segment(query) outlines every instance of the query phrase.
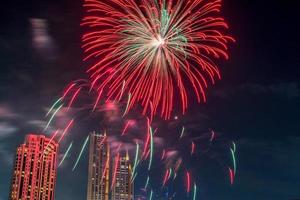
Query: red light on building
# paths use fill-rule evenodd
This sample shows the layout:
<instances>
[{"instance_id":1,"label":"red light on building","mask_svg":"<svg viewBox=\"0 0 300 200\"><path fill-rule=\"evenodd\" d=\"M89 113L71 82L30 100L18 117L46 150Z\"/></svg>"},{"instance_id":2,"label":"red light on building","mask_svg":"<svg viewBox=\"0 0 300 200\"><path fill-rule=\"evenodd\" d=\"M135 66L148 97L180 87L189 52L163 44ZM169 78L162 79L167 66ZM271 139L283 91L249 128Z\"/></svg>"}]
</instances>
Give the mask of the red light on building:
<instances>
[{"instance_id":1,"label":"red light on building","mask_svg":"<svg viewBox=\"0 0 300 200\"><path fill-rule=\"evenodd\" d=\"M30 134L25 137L25 142L18 147L16 152L15 163L12 181L10 196L10 200L54 200L54 192L56 179L57 163L58 144L53 140L42 135L34 135Z\"/></svg>"}]
</instances>

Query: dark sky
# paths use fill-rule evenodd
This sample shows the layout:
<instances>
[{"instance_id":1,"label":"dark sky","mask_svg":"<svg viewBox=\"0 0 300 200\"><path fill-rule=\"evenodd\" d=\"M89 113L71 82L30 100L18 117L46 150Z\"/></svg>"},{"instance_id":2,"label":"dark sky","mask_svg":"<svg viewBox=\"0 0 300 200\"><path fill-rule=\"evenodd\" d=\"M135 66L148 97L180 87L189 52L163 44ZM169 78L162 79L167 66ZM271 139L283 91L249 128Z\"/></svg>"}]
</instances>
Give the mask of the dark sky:
<instances>
[{"instance_id":1,"label":"dark sky","mask_svg":"<svg viewBox=\"0 0 300 200\"><path fill-rule=\"evenodd\" d=\"M229 140L235 140L238 146L237 157L238 170L235 186L229 186L228 181L219 170L217 162L210 160L199 169L199 174L203 176L199 189L199 199L210 200L291 200L300 198L300 130L299 126L300 100L299 69L300 65L299 46L299 5L294 1L250 0L224 0L222 13L230 26L230 32L238 42L230 46L230 61L220 63L223 79L210 88L206 105L192 105L185 118L185 122L201 123L203 114L209 119L200 127L211 127ZM82 62L82 52L80 48L81 29L79 25L82 14L82 1L66 0L44 0L40 1L28 0L23 2L7 1L1 5L0 54L0 200L8 199L13 157L16 148L24 139L24 134L41 131L44 120L45 108L50 105L58 96L63 87L71 81L83 75L86 66ZM70 166L59 169L56 199L61 200L76 199L84 199L86 190L86 167L83 163L75 173L71 173ZM43 19L48 26L46 45L33 46L32 19ZM73 133L85 137L89 130L82 127Z\"/></svg>"}]
</instances>

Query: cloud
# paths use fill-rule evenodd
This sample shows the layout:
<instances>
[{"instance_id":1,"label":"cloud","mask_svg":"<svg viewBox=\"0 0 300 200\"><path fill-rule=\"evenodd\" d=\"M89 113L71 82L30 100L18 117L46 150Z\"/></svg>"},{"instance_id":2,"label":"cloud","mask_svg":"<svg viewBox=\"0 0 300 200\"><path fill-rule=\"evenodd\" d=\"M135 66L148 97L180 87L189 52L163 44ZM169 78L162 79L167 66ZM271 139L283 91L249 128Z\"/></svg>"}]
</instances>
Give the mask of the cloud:
<instances>
[{"instance_id":1,"label":"cloud","mask_svg":"<svg viewBox=\"0 0 300 200\"><path fill-rule=\"evenodd\" d=\"M236 87L228 88L224 88L220 90L217 90L213 92L215 96L217 96L221 98L230 98L230 97L239 93L248 93L254 95L268 94L286 97L287 98L295 98L300 96L300 89L298 84L294 82L290 82L288 83L283 83L266 85L251 83L243 84Z\"/></svg>"},{"instance_id":2,"label":"cloud","mask_svg":"<svg viewBox=\"0 0 300 200\"><path fill-rule=\"evenodd\" d=\"M15 127L11 125L7 122L0 122L0 139L1 139L14 135L14 134L18 129Z\"/></svg>"},{"instance_id":3,"label":"cloud","mask_svg":"<svg viewBox=\"0 0 300 200\"><path fill-rule=\"evenodd\" d=\"M10 109L11 108L6 105L0 104L0 117L1 119L5 119L9 118L9 119L18 117L18 114L17 114Z\"/></svg>"}]
</instances>

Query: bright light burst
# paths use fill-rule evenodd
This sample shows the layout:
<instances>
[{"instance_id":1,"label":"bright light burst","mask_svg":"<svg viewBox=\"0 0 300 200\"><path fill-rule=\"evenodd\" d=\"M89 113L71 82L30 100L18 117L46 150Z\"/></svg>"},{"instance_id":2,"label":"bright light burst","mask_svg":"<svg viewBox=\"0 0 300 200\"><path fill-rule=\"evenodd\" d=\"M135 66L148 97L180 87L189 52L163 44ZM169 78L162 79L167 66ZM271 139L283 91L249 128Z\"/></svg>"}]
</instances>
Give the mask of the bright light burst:
<instances>
[{"instance_id":1,"label":"bright light burst","mask_svg":"<svg viewBox=\"0 0 300 200\"><path fill-rule=\"evenodd\" d=\"M102 0L86 0L84 6L87 11L82 23L87 32L83 36L83 45L86 55L85 60L93 63L88 71L93 82L92 87L100 91L105 91L107 98L115 100L128 99L126 113L138 103L143 106L143 114L152 116L159 112L164 119L169 119L178 96L181 100L182 110L184 114L188 105L188 87L192 87L197 97L198 102L206 101L205 90L208 86L208 80L213 83L220 78L219 69L213 60L221 57L228 58L227 44L234 39L223 32L228 28L223 18L218 15L221 5L221 0Z\"/></svg>"}]
</instances>

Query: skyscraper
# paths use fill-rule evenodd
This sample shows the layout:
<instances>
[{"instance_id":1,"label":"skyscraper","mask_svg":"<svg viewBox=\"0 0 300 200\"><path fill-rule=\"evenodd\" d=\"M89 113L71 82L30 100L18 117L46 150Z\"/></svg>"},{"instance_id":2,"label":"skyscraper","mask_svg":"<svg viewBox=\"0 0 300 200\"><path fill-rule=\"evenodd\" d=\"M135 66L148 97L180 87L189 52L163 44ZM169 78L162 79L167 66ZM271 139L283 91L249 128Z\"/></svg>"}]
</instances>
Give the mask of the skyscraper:
<instances>
[{"instance_id":1,"label":"skyscraper","mask_svg":"<svg viewBox=\"0 0 300 200\"><path fill-rule=\"evenodd\" d=\"M119 154L113 159L115 160L114 169L113 179L112 190L112 196L111 200L133 200L133 190L132 175L132 171L130 162L128 154L125 155L127 156L121 156L121 158Z\"/></svg>"},{"instance_id":2,"label":"skyscraper","mask_svg":"<svg viewBox=\"0 0 300 200\"><path fill-rule=\"evenodd\" d=\"M23 200L27 199L34 200L54 200L54 194L56 177L57 167L57 162L58 144L54 141L42 135L34 135L30 134L25 137L25 142L18 147L16 153L14 170L12 180L11 190L9 199L14 200Z\"/></svg>"},{"instance_id":3,"label":"skyscraper","mask_svg":"<svg viewBox=\"0 0 300 200\"><path fill-rule=\"evenodd\" d=\"M109 200L109 185L110 165L110 152L109 147L106 140L107 139L106 135L99 135L94 132L90 134L89 160L88 179L87 200Z\"/></svg>"}]
</instances>

